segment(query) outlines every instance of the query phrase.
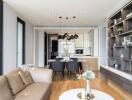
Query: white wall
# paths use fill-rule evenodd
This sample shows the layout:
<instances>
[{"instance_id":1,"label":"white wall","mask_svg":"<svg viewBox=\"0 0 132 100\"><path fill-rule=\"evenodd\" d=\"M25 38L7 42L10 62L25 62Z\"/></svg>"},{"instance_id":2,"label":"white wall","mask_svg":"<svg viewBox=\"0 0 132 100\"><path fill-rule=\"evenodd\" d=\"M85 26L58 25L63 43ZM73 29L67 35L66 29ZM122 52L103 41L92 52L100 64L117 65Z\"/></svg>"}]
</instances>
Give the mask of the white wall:
<instances>
[{"instance_id":1,"label":"white wall","mask_svg":"<svg viewBox=\"0 0 132 100\"><path fill-rule=\"evenodd\" d=\"M90 55L91 53L91 51L89 47L91 46L92 42L91 40L90 42L91 34L95 34L93 33L87 32L89 33L84 33L84 55Z\"/></svg>"},{"instance_id":2,"label":"white wall","mask_svg":"<svg viewBox=\"0 0 132 100\"><path fill-rule=\"evenodd\" d=\"M4 7L3 24L3 73L6 73L15 68L16 68L17 62L16 64L17 58L16 60L17 54L16 56L17 52L17 47L16 49L17 43L16 44L17 40L17 17L18 15L16 14L14 10L11 9L8 5L4 3ZM25 20L24 20L26 23L26 63L33 63L34 60L33 60L34 55L33 50L34 52L33 47L34 49L33 45L34 41L33 35L32 31L33 33L33 28L32 24L31 24ZM21 19L22 17L19 16Z\"/></svg>"},{"instance_id":3,"label":"white wall","mask_svg":"<svg viewBox=\"0 0 132 100\"><path fill-rule=\"evenodd\" d=\"M4 16L3 21L3 29L4 27L3 32L3 73L7 72L11 70L16 67L16 44L17 46L16 41L16 32L17 22L16 17L17 17L15 13L4 3L4 11L3 11L4 13L3 18Z\"/></svg>"},{"instance_id":4,"label":"white wall","mask_svg":"<svg viewBox=\"0 0 132 100\"><path fill-rule=\"evenodd\" d=\"M98 56L99 54L99 32L97 27L95 30L94 28L94 56Z\"/></svg>"},{"instance_id":5,"label":"white wall","mask_svg":"<svg viewBox=\"0 0 132 100\"><path fill-rule=\"evenodd\" d=\"M35 30L35 65L39 65L39 31L37 30Z\"/></svg>"},{"instance_id":6,"label":"white wall","mask_svg":"<svg viewBox=\"0 0 132 100\"><path fill-rule=\"evenodd\" d=\"M38 30L36 30L35 33L35 65L42 67L44 66L44 31Z\"/></svg>"},{"instance_id":7,"label":"white wall","mask_svg":"<svg viewBox=\"0 0 132 100\"><path fill-rule=\"evenodd\" d=\"M99 65L101 66L102 65L106 65L106 60L107 60L106 56L107 56L106 50L107 48L106 47L107 43L106 30L105 24L101 24L103 25L99 25Z\"/></svg>"},{"instance_id":8,"label":"white wall","mask_svg":"<svg viewBox=\"0 0 132 100\"><path fill-rule=\"evenodd\" d=\"M44 32L43 31L39 31L39 66L42 67L44 66Z\"/></svg>"},{"instance_id":9,"label":"white wall","mask_svg":"<svg viewBox=\"0 0 132 100\"><path fill-rule=\"evenodd\" d=\"M34 62L34 32L33 27L34 27L31 23L27 22L26 23L26 64L33 64Z\"/></svg>"}]
</instances>

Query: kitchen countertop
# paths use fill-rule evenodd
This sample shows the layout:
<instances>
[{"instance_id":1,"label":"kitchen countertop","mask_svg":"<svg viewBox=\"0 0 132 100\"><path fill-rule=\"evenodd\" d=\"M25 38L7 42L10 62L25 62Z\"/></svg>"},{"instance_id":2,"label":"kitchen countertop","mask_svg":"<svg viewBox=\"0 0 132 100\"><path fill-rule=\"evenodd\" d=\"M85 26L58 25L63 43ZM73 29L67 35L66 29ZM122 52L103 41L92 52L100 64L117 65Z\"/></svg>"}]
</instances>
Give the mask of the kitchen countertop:
<instances>
[{"instance_id":1,"label":"kitchen countertop","mask_svg":"<svg viewBox=\"0 0 132 100\"><path fill-rule=\"evenodd\" d=\"M80 55L74 55L76 56L71 56L71 58L99 58L96 56L92 56Z\"/></svg>"},{"instance_id":2,"label":"kitchen countertop","mask_svg":"<svg viewBox=\"0 0 132 100\"><path fill-rule=\"evenodd\" d=\"M98 58L98 56L93 56L81 55L73 55L75 56L70 56L70 58ZM64 58L61 56L57 56L57 58Z\"/></svg>"}]
</instances>

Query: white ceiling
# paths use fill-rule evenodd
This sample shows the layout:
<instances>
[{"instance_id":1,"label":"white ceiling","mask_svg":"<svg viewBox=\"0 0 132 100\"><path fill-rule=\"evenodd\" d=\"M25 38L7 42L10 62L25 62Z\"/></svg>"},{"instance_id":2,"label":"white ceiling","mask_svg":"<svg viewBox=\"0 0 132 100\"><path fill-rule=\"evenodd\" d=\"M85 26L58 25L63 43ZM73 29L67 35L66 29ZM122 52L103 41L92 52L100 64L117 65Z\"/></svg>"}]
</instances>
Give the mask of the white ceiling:
<instances>
[{"instance_id":1,"label":"white ceiling","mask_svg":"<svg viewBox=\"0 0 132 100\"><path fill-rule=\"evenodd\" d=\"M63 33L89 33L93 31L95 29L90 28L92 29L88 28L90 29L60 29L62 30L58 29L43 29L45 30L41 29L43 33L43 31L44 31L50 34L54 34Z\"/></svg>"},{"instance_id":2,"label":"white ceiling","mask_svg":"<svg viewBox=\"0 0 132 100\"><path fill-rule=\"evenodd\" d=\"M107 14L108 13L122 0L2 0L5 2L9 5L19 14L34 24L40 26L56 26L60 25L60 19L57 17L61 16L64 17L68 17L70 18L69 20L63 19L61 20L63 24L61 25L66 26L86 26L97 25L104 21ZM71 17L76 16L76 20Z\"/></svg>"}]
</instances>

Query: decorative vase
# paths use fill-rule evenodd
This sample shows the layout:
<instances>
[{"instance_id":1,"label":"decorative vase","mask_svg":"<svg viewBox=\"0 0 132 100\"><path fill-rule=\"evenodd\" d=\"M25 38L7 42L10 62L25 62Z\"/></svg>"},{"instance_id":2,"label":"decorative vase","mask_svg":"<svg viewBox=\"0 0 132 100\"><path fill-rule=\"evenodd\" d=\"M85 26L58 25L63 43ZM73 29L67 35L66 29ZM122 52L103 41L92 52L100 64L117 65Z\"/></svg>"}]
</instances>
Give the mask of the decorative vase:
<instances>
[{"instance_id":1,"label":"decorative vase","mask_svg":"<svg viewBox=\"0 0 132 100\"><path fill-rule=\"evenodd\" d=\"M81 90L83 91L77 94L78 98L82 100L82 99L85 100L93 100L95 96L94 95L92 92L91 86L90 82L91 84L91 79L92 81L95 77L95 73L92 71L85 71L87 72L82 73L84 74L78 75L78 79L81 79L85 80L85 88L84 89L86 90Z\"/></svg>"},{"instance_id":2,"label":"decorative vase","mask_svg":"<svg viewBox=\"0 0 132 100\"><path fill-rule=\"evenodd\" d=\"M90 84L90 80L86 80L86 85L85 92L86 96L91 94L91 89Z\"/></svg>"}]
</instances>

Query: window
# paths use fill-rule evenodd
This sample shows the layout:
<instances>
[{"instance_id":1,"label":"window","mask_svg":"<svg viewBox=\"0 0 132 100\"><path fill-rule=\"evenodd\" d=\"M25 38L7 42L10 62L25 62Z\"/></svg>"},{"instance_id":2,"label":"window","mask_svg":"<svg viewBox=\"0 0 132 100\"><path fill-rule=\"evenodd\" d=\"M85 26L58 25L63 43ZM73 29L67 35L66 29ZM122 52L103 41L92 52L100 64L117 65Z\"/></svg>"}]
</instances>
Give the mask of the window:
<instances>
[{"instance_id":1,"label":"window","mask_svg":"<svg viewBox=\"0 0 132 100\"><path fill-rule=\"evenodd\" d=\"M25 64L25 22L19 18L17 18L17 66L21 66L21 65Z\"/></svg>"}]
</instances>

